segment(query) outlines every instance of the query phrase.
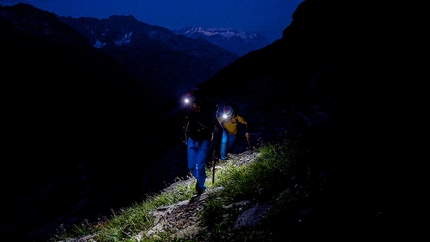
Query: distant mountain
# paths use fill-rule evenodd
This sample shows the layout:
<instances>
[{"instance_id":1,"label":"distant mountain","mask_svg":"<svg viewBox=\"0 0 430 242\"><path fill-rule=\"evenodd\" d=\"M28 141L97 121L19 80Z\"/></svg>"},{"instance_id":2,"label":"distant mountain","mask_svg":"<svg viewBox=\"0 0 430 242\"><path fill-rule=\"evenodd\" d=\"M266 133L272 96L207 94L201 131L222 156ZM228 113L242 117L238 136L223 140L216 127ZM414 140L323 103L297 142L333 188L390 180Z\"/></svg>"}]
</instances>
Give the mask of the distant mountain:
<instances>
[{"instance_id":1,"label":"distant mountain","mask_svg":"<svg viewBox=\"0 0 430 242\"><path fill-rule=\"evenodd\" d=\"M158 94L152 102L160 104L193 88L213 75L224 67L236 60L239 56L234 53L202 39L191 39L177 34L165 28L151 25L141 22L132 16L119 16L115 15L105 19L99 19L87 17L76 18L68 17L60 17L61 21L76 29L83 36L96 48L116 60L133 74L135 78L143 82L149 82L153 87L153 92Z\"/></svg>"},{"instance_id":2,"label":"distant mountain","mask_svg":"<svg viewBox=\"0 0 430 242\"><path fill-rule=\"evenodd\" d=\"M236 54L242 56L252 51L260 49L268 45L269 43L268 38L262 34L256 33L251 33L230 28L216 28L204 29L200 27L188 27L178 30L172 30L176 33L186 36L190 38L197 39L201 38L206 40L212 43Z\"/></svg>"}]
</instances>

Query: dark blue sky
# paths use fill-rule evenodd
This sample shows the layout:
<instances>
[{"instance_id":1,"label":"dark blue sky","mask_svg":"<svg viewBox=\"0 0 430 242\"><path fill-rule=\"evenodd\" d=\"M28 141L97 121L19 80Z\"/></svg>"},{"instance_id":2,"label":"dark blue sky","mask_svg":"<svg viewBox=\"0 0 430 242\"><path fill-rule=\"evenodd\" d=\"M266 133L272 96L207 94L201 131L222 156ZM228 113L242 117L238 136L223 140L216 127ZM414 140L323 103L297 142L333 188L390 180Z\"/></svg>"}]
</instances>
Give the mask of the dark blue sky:
<instances>
[{"instance_id":1,"label":"dark blue sky","mask_svg":"<svg viewBox=\"0 0 430 242\"><path fill-rule=\"evenodd\" d=\"M0 0L0 4L5 5L12 5L21 2L30 4L37 8L51 12L61 16L82 17L108 18L113 15L131 15L135 17L140 21L153 25L156 25L170 29L178 29L189 26L192 27L215 28L232 28L251 32L258 31L268 31L276 35L280 38L284 29L289 25L292 19L292 14L302 0Z\"/></svg>"}]
</instances>

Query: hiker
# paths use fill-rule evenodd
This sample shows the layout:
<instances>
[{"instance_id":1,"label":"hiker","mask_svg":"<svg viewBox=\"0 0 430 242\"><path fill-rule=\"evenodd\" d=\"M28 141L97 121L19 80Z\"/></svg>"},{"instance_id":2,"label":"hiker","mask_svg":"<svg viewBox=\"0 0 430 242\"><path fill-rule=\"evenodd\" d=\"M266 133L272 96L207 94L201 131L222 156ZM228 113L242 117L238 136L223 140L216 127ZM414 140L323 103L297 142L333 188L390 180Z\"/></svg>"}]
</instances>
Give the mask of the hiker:
<instances>
[{"instance_id":1,"label":"hiker","mask_svg":"<svg viewBox=\"0 0 430 242\"><path fill-rule=\"evenodd\" d=\"M222 129L221 128L215 116L215 106L213 107L207 103L201 98L201 94L194 90L187 95L190 105L190 109L184 120L184 124L183 129L186 136L184 141L187 146L187 150L188 168L197 181L196 188L197 195L201 195L206 189L205 183L206 177L206 163L209 158L214 139L217 135L217 131Z\"/></svg>"},{"instance_id":2,"label":"hiker","mask_svg":"<svg viewBox=\"0 0 430 242\"><path fill-rule=\"evenodd\" d=\"M248 124L244 117L240 115L234 113L234 111L232 107L228 105L224 106L224 107L217 111L217 117L218 121L222 128L222 135L220 145L220 160L227 160L227 153L231 152L236 142L236 138L238 133L238 123L245 125L246 131L245 136L248 141L248 145L250 145L249 142L250 133L248 131Z\"/></svg>"}]
</instances>

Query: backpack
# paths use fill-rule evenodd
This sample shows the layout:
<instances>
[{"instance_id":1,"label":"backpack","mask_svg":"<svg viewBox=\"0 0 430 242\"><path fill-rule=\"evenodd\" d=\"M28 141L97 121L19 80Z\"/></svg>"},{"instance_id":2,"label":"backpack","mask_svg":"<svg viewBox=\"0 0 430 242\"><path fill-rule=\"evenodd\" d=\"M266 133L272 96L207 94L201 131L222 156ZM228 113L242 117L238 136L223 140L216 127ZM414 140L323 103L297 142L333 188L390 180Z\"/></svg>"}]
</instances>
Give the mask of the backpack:
<instances>
[{"instance_id":1,"label":"backpack","mask_svg":"<svg viewBox=\"0 0 430 242\"><path fill-rule=\"evenodd\" d=\"M187 137L189 137L194 140L196 141L209 140L212 138L212 134L214 129L213 122L214 120L212 115L204 113L191 112L188 116L188 124L186 132Z\"/></svg>"}]
</instances>

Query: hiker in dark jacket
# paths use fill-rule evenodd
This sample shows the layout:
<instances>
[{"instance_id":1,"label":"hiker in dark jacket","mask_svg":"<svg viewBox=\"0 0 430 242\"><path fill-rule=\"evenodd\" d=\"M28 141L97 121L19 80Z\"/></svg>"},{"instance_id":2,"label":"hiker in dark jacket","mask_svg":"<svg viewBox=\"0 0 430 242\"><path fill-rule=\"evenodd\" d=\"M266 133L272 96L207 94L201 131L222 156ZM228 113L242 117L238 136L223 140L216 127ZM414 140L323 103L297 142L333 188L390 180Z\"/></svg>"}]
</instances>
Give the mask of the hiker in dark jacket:
<instances>
[{"instance_id":1,"label":"hiker in dark jacket","mask_svg":"<svg viewBox=\"0 0 430 242\"><path fill-rule=\"evenodd\" d=\"M191 107L185 118L183 128L186 135L186 140L184 140L187 146L187 150L188 168L197 181L196 188L197 195L202 194L206 188L205 184L206 176L206 163L213 150L211 149L217 132L220 128L215 115L216 109L205 103L196 91L195 91L188 95L190 101Z\"/></svg>"}]
</instances>

